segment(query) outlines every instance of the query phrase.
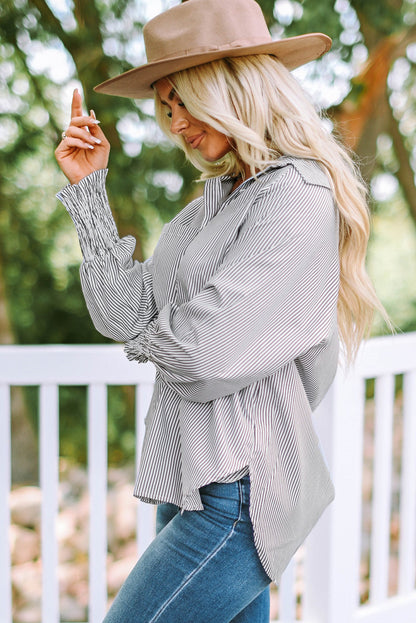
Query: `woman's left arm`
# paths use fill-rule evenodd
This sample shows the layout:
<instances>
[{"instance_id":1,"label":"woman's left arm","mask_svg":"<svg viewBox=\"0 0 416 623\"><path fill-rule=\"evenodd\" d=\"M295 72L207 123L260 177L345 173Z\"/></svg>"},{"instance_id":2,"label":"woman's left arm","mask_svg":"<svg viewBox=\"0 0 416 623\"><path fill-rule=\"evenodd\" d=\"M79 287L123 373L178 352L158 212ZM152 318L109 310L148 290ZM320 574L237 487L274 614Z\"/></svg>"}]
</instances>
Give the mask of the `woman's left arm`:
<instances>
[{"instance_id":1,"label":"woman's left arm","mask_svg":"<svg viewBox=\"0 0 416 623\"><path fill-rule=\"evenodd\" d=\"M330 189L312 184L302 184L303 195L276 184L263 193L217 272L194 298L180 306L166 305L143 333L126 344L126 355L131 359L152 361L166 382L183 398L199 402L206 402L237 391L258 380L276 373L278 369L315 345L329 338L336 311L338 288L338 252L337 217Z\"/></svg>"}]
</instances>

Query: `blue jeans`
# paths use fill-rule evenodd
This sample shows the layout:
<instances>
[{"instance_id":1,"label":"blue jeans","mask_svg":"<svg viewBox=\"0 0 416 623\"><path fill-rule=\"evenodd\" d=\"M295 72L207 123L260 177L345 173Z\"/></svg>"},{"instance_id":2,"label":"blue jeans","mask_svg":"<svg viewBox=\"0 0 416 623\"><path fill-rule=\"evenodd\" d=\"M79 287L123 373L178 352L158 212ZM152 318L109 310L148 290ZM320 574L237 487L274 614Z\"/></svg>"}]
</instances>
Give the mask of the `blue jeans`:
<instances>
[{"instance_id":1,"label":"blue jeans","mask_svg":"<svg viewBox=\"0 0 416 623\"><path fill-rule=\"evenodd\" d=\"M260 562L254 545L252 524L249 515L250 480L247 476L234 483L213 483L200 489L204 511L181 511L172 504L160 504L157 513L157 536L141 557L121 588L103 623L269 623L269 579Z\"/></svg>"}]
</instances>

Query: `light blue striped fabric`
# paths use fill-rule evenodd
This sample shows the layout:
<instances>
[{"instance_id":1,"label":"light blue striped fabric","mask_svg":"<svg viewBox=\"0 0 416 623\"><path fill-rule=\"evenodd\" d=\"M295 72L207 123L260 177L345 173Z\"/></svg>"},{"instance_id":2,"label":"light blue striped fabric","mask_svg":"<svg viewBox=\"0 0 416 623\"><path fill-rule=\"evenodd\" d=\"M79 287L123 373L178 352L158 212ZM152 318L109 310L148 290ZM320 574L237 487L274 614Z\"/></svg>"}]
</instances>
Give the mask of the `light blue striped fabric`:
<instances>
[{"instance_id":1,"label":"light blue striped fabric","mask_svg":"<svg viewBox=\"0 0 416 623\"><path fill-rule=\"evenodd\" d=\"M94 325L102 334L126 343L127 356L138 361L152 361L157 371L154 392L146 423L146 432L134 494L145 502L171 502L186 510L202 510L199 488L208 483L236 478L249 471L251 482L251 514L257 551L267 574L276 581L335 493L313 427L311 414L327 390L336 372L338 356L337 303L339 283L338 218L329 181L319 164L311 160L283 157L256 177L248 179L231 193L233 181L226 177L207 180L203 196L190 203L163 230L152 258L141 264L132 260L135 240L129 236L119 239L104 190L106 171L95 172L74 186L68 186L57 195L68 209L77 229L84 258L80 279Z\"/></svg>"}]
</instances>

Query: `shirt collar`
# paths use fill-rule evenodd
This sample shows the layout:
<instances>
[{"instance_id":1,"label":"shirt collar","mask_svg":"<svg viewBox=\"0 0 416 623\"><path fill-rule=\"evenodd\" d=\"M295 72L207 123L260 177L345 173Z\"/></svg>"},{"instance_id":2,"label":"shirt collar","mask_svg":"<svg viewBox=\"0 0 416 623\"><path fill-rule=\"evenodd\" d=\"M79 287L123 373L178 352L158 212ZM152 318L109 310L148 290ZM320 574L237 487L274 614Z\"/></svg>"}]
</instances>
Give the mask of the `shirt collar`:
<instances>
[{"instance_id":1,"label":"shirt collar","mask_svg":"<svg viewBox=\"0 0 416 623\"><path fill-rule=\"evenodd\" d=\"M217 214L225 200L230 194L235 178L228 175L224 175L214 178L210 178L206 181L203 194L204 200L204 217L200 227L203 227ZM236 189L236 193L243 189L254 181L274 168L279 168L286 165L291 158L283 156L256 174L256 176L252 176L243 181L241 185Z\"/></svg>"},{"instance_id":2,"label":"shirt collar","mask_svg":"<svg viewBox=\"0 0 416 623\"><path fill-rule=\"evenodd\" d=\"M276 168L280 168L288 163L288 162L293 160L293 158L286 156L282 156L277 160L269 165L264 169L260 171L254 176L252 176L243 181L242 185L247 183L245 182L250 182L254 181L260 177L267 173L271 170ZM219 179L223 182L228 182L236 180L229 175L225 175L215 179Z\"/></svg>"},{"instance_id":3,"label":"shirt collar","mask_svg":"<svg viewBox=\"0 0 416 623\"><path fill-rule=\"evenodd\" d=\"M224 201L231 191L234 181L230 176L219 176L221 177L211 178L206 181L203 194L204 200L204 215L201 227L203 227L216 215Z\"/></svg>"}]
</instances>

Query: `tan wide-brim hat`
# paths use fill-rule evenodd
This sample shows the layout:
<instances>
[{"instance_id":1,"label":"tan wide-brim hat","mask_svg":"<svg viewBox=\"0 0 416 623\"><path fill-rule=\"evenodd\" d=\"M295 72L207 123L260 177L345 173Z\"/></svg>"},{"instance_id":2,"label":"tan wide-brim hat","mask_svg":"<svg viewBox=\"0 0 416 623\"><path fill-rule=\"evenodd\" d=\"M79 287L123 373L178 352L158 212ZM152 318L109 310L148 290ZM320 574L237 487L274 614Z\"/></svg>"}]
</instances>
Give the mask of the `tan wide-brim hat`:
<instances>
[{"instance_id":1,"label":"tan wide-brim hat","mask_svg":"<svg viewBox=\"0 0 416 623\"><path fill-rule=\"evenodd\" d=\"M152 19L144 26L143 33L147 58L147 63L108 80L95 87L96 92L132 98L146 98L153 97L152 84L158 80L178 71L226 57L235 57L253 54L267 54L274 55L290 70L318 58L330 49L332 41L329 37L321 33L312 33L276 41L272 40L260 7L255 0L187 0Z\"/></svg>"}]
</instances>

